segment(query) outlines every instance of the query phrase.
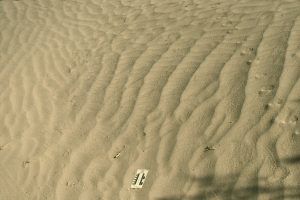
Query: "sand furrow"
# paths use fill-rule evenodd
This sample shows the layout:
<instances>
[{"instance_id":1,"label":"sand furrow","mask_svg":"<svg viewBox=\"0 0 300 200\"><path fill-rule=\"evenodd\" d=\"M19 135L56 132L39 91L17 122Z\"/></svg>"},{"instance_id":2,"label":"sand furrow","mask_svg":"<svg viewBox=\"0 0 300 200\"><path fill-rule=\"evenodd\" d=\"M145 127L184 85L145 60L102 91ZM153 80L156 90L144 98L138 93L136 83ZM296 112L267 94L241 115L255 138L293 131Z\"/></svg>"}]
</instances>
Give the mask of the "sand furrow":
<instances>
[{"instance_id":1,"label":"sand furrow","mask_svg":"<svg viewBox=\"0 0 300 200\"><path fill-rule=\"evenodd\" d=\"M127 141L130 137L131 137L129 134L129 138L128 137L128 136L123 135L125 136L122 135L120 136L119 136L118 140L121 136L121 138L125 138L123 140L126 138L128 138L128 139L126 139ZM170 75L172 74L168 71L164 72L167 74L171 74ZM172 44L175 45L175 44L176 43ZM166 54L164 55L169 55L167 54ZM146 82L145 85L147 85ZM168 50L170 51L170 49ZM170 52L170 53L171 53L172 52ZM164 69L164 71L165 71L165 70ZM150 72L151 74L151 71Z\"/></svg>"}]
</instances>

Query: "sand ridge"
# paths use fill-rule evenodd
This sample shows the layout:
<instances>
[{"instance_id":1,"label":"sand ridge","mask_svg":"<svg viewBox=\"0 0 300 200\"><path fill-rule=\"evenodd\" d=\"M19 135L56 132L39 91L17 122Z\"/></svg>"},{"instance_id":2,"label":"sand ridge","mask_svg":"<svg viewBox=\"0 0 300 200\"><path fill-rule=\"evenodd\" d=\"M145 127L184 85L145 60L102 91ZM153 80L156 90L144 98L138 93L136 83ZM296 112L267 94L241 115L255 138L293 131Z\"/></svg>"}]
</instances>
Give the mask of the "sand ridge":
<instances>
[{"instance_id":1,"label":"sand ridge","mask_svg":"<svg viewBox=\"0 0 300 200\"><path fill-rule=\"evenodd\" d=\"M299 177L300 135L299 117L300 33L300 3L295 0L253 0L209 1L193 0L177 1L89 0L85 1L75 0L0 0L0 171L0 199L10 200L33 199L127 200L140 199L166 200L187 199L299 199ZM148 176L142 189L130 189L131 184L137 169L149 169Z\"/></svg>"}]
</instances>

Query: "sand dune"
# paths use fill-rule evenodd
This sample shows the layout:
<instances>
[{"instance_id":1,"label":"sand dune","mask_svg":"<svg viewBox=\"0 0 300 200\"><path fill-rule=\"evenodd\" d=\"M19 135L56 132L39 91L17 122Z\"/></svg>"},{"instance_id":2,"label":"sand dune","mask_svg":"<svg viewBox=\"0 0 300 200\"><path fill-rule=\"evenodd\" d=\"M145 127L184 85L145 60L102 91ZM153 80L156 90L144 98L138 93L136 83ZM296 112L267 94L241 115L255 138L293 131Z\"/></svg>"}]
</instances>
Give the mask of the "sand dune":
<instances>
[{"instance_id":1,"label":"sand dune","mask_svg":"<svg viewBox=\"0 0 300 200\"><path fill-rule=\"evenodd\" d=\"M300 92L300 2L296 0L229 0L140 1L128 0L0 0L0 199L7 200L148 200L187 200L272 199L283 200L300 199ZM132 189L131 185L137 169L149 169L142 189Z\"/></svg>"}]
</instances>

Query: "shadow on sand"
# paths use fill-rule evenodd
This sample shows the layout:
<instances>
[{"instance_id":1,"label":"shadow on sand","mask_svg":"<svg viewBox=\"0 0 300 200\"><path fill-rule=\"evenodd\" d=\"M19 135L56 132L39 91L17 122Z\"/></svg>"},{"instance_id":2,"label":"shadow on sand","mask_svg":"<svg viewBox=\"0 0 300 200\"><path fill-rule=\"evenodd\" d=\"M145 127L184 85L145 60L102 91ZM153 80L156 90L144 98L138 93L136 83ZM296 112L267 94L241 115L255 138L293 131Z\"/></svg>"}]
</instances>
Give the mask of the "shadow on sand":
<instances>
[{"instance_id":1,"label":"shadow on sand","mask_svg":"<svg viewBox=\"0 0 300 200\"><path fill-rule=\"evenodd\" d=\"M199 187L199 191L196 195L192 196L168 196L155 199L158 200L211 200L215 199L226 200L254 200L258 199L258 193L260 197L259 199L282 200L287 199L292 200L300 200L300 184L296 187L290 187L288 188L282 184L275 185L270 187L265 186L261 186L257 184L250 185L245 187L234 188L238 176L234 175L225 177L216 177L210 176L199 178L193 178L195 184ZM295 163L295 162L299 163L299 157L294 159L289 159L289 161ZM264 180L256 181L254 182L260 182ZM218 182L215 181L218 180Z\"/></svg>"}]
</instances>

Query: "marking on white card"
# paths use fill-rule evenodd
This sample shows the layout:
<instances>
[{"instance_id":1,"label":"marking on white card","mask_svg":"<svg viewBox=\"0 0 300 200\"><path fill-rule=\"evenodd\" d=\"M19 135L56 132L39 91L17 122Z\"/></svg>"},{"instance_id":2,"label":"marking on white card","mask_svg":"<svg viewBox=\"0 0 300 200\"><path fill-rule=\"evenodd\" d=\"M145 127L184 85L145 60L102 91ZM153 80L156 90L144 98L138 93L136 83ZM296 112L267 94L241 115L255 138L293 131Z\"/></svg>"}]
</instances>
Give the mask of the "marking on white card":
<instances>
[{"instance_id":1,"label":"marking on white card","mask_svg":"<svg viewBox=\"0 0 300 200\"><path fill-rule=\"evenodd\" d=\"M141 189L143 187L143 183L144 184L149 170L145 169L138 169L134 178L131 185L131 188L137 189Z\"/></svg>"}]
</instances>

